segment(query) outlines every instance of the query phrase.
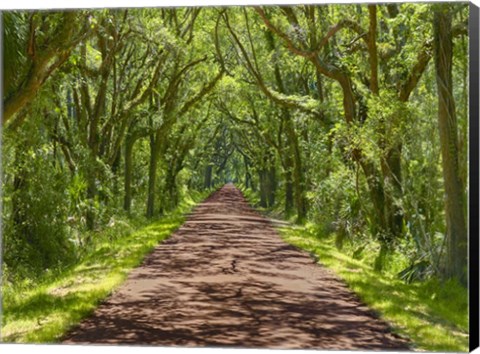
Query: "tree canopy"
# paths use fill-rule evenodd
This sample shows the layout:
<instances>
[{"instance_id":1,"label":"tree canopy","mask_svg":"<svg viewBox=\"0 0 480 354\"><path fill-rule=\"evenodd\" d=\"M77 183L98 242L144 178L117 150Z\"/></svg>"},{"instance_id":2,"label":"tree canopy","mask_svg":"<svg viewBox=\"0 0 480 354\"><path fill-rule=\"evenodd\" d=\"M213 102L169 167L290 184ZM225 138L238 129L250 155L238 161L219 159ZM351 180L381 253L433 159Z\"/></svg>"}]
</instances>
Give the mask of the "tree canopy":
<instances>
[{"instance_id":1,"label":"tree canopy","mask_svg":"<svg viewBox=\"0 0 480 354\"><path fill-rule=\"evenodd\" d=\"M156 217L174 210L189 190L209 190L230 181L259 193L259 206L298 223L312 223L317 234L335 237L338 249L348 242L359 257L366 248L374 248L378 256L370 263L379 272L398 255L402 260L398 275L407 281L436 277L456 278L466 284L467 250L466 211L468 140L468 8L466 4L393 3L375 4L133 9L83 11L13 11L4 13L4 142L3 211L6 275L26 275L62 266L81 254L99 230L106 228L118 215Z\"/></svg>"}]
</instances>

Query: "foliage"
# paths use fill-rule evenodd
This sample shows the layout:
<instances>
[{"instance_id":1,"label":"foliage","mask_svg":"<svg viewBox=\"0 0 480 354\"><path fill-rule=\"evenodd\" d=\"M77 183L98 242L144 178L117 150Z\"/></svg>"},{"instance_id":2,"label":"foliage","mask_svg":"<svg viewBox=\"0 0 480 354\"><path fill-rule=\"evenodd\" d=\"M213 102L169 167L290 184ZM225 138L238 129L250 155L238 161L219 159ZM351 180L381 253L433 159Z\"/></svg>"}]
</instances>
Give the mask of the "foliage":
<instances>
[{"instance_id":1,"label":"foliage","mask_svg":"<svg viewBox=\"0 0 480 354\"><path fill-rule=\"evenodd\" d=\"M37 129L37 123L31 120L22 132L16 134L15 143L9 146L5 145L3 151L6 163L5 168L7 172L4 178L4 201L12 203L5 203L4 214L4 260L8 268L7 274L15 274L19 276L33 275L40 269L55 269L74 260L73 246L67 231L68 208L64 201L67 197L65 191L68 185L68 181L60 166L50 164L54 152L52 146L42 141L43 132Z\"/></svg>"}]
</instances>

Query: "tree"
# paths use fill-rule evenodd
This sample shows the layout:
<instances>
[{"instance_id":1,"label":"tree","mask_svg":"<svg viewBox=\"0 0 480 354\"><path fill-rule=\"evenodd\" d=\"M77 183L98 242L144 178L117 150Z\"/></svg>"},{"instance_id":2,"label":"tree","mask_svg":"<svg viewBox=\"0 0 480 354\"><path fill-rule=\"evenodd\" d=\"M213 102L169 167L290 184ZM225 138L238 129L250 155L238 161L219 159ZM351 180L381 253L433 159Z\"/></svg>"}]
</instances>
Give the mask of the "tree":
<instances>
[{"instance_id":1,"label":"tree","mask_svg":"<svg viewBox=\"0 0 480 354\"><path fill-rule=\"evenodd\" d=\"M29 15L18 13L13 12L5 14L4 32L5 44L5 66L4 71L7 84L4 89L4 109L2 121L4 125L10 122L18 112L32 101L38 91L55 71L65 63L74 48L91 33L88 14L83 11L69 11L67 12L33 12ZM25 114L19 116L13 124L17 126L23 122Z\"/></svg>"},{"instance_id":2,"label":"tree","mask_svg":"<svg viewBox=\"0 0 480 354\"><path fill-rule=\"evenodd\" d=\"M459 174L459 162L458 131L452 80L452 58L453 54L452 25L452 8L448 5L437 5L434 10L434 38L436 79L438 90L438 121L442 158L443 174L445 189L445 209L447 229L447 255L445 269L445 277L450 278L454 277L466 284L467 256L467 231L464 205L465 199L464 189Z\"/></svg>"},{"instance_id":3,"label":"tree","mask_svg":"<svg viewBox=\"0 0 480 354\"><path fill-rule=\"evenodd\" d=\"M169 79L162 82L162 87L157 87L157 92L163 93L154 95L153 103L161 117L161 122L150 136L150 145L151 151L150 158L148 192L146 212L147 217L153 217L154 213L156 182L158 161L161 153L165 151L166 145L162 139L169 134L172 128L177 121L211 92L224 73L222 69L215 73L211 69L212 60L204 54L206 43L194 42L194 26L200 9L193 9L180 12L184 17L183 26L176 26L178 13L174 9L166 11L165 17L170 21L175 21L172 30L177 40L182 42L185 46L176 48L175 53L175 61L169 67L169 73L165 76ZM198 85L193 87L186 82L186 77L194 78ZM209 81L202 81L205 77Z\"/></svg>"},{"instance_id":4,"label":"tree","mask_svg":"<svg viewBox=\"0 0 480 354\"><path fill-rule=\"evenodd\" d=\"M431 57L430 50L431 38L425 39L415 46L420 46L417 57L410 66L402 65L400 73L392 75L393 67L398 66L398 59L405 58L408 40L404 34L400 36L399 28L392 30L400 39L394 47L378 52L377 5L369 5L368 10L368 30L354 17L361 18L358 14L347 18L343 16L320 36L315 25L316 18L308 7L298 7L294 8L286 7L275 9L255 7L256 11L270 31L282 40L291 53L304 58L312 63L318 73L337 82L342 92L344 117L348 127L349 145L349 155L362 169L369 187L370 198L373 208L372 232L377 236L382 245L376 268L381 269L386 254L390 252L396 241L401 236L403 227L403 211L399 206L402 195L401 156L401 137L392 136L384 129L387 125L393 127L400 121L401 111L394 106L402 107L416 87ZM352 140L362 141L352 132L363 131L368 121L374 119L377 136L375 149L379 151L378 156L372 156L362 144L356 143ZM394 113L387 117L382 114L375 117L367 100L374 101L381 96L384 89L389 101L382 99L380 105L392 106ZM334 43L341 30L349 32L355 36L348 36L344 48ZM368 53L368 67L354 60L358 58L353 54L359 51ZM400 9L394 5L388 5L388 16L396 18ZM385 89L379 86L379 67L384 75ZM396 92L397 100L391 101L391 91ZM388 31L387 21L382 21L382 26ZM284 20L279 20L278 13L282 13ZM418 26L428 33L426 26ZM338 50L339 54L333 55L332 50ZM405 7L406 11L412 11L410 7ZM277 19L277 24L273 23L272 18ZM415 37L412 41L419 42ZM399 130L395 128L389 131Z\"/></svg>"},{"instance_id":5,"label":"tree","mask_svg":"<svg viewBox=\"0 0 480 354\"><path fill-rule=\"evenodd\" d=\"M81 42L79 52L75 53L67 69L67 74L73 83L67 90L67 96L71 93L73 110L68 118L63 117L62 122L66 136L55 135L65 154L75 160L80 172L86 180L88 187L86 193L88 204L86 212L86 222L89 229L95 228L95 206L98 202L98 181L101 177L100 171L115 170L119 162L121 150L128 128L136 115L132 113L148 99L153 88L159 79L162 67L168 55L164 49L147 38L140 38L135 31L145 26L141 18L135 17L135 12L123 11L106 11L98 15L91 40ZM104 192L102 202L109 202ZM148 36L148 31L144 29L143 36ZM143 39L143 45L136 42ZM76 129L76 134L68 131ZM60 107L63 102L56 102ZM151 55L158 55L154 59Z\"/></svg>"},{"instance_id":6,"label":"tree","mask_svg":"<svg viewBox=\"0 0 480 354\"><path fill-rule=\"evenodd\" d=\"M308 221L319 235L332 235L338 248L348 241L358 258L366 248L379 251L372 264L377 270L388 269L390 256L399 257L409 264L400 276L409 281L435 275L464 279L466 243L465 198L467 162L467 7L463 4L444 6L405 3L381 5L315 5L227 8L171 8L59 12L10 12L5 15L5 101L12 113L5 117L5 141L4 217L9 255L8 264L20 269L29 259L18 257L21 249L29 249L33 259L43 257L47 260L25 268L49 267L88 248L102 228L115 224L115 218L129 218L144 214L151 218L174 209L189 190L212 189L228 181L241 184L258 194L259 205L301 222ZM439 98L438 110L430 103Z\"/></svg>"}]
</instances>

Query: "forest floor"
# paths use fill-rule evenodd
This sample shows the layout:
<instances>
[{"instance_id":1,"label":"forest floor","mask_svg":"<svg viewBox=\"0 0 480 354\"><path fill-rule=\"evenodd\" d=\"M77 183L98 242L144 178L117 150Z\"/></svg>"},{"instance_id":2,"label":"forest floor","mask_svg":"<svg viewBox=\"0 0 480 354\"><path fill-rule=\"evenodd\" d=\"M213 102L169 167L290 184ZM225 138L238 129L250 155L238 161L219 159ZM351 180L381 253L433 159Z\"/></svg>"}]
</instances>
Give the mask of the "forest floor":
<instances>
[{"instance_id":1,"label":"forest floor","mask_svg":"<svg viewBox=\"0 0 480 354\"><path fill-rule=\"evenodd\" d=\"M318 349L408 350L410 346L406 340L392 333L388 324L381 320L354 295L338 277L311 258L310 254L284 242L275 230L271 221L254 211L237 188L229 183L212 195L194 209L184 225L146 257L143 263L131 272L124 283L87 318L69 332L63 339L63 343L150 344L166 346L208 346L253 348Z\"/></svg>"}]
</instances>

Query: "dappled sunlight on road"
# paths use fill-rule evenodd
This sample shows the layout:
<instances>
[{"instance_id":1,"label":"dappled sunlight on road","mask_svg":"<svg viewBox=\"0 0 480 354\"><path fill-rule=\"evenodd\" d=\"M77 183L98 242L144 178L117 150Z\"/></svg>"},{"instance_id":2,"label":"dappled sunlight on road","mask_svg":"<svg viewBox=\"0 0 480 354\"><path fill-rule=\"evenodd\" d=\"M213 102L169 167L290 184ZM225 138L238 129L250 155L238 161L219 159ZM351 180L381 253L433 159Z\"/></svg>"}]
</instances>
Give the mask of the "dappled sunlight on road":
<instances>
[{"instance_id":1,"label":"dappled sunlight on road","mask_svg":"<svg viewBox=\"0 0 480 354\"><path fill-rule=\"evenodd\" d=\"M239 191L232 185L226 185L194 210L184 225L171 237L158 246L144 261L140 267L131 272L125 284L98 308L94 315L83 322L66 337L65 343L150 344L174 346L216 346L286 348L404 350L409 349L405 341L391 334L387 324L377 319L372 312L361 303L331 271L317 265L309 254L283 242L271 225L270 221L252 210Z\"/></svg>"}]
</instances>

